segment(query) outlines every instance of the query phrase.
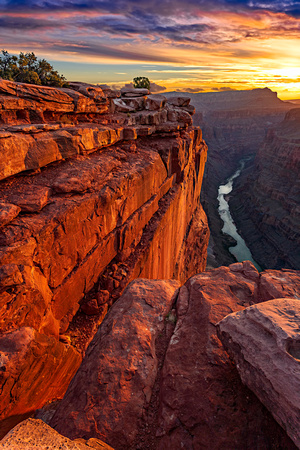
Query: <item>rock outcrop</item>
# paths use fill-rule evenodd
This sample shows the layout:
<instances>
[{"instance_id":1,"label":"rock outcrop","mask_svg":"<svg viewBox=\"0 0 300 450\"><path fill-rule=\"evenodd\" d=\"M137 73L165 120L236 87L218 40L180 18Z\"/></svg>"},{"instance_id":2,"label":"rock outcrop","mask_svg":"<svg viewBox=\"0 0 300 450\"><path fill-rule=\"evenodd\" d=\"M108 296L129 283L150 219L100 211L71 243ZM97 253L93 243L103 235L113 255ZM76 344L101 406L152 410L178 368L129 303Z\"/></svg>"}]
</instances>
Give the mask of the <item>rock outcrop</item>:
<instances>
[{"instance_id":1,"label":"rock outcrop","mask_svg":"<svg viewBox=\"0 0 300 450\"><path fill-rule=\"evenodd\" d=\"M185 106L173 106L164 99L137 94L142 103L141 108L130 113L118 112L115 100L123 101L120 93L85 84L71 83L71 89L46 88L1 80L0 87L1 120L0 143L0 197L0 267L1 299L0 325L4 341L0 341L0 353L3 357L0 384L3 398L7 399L0 414L0 420L17 411L26 413L40 406L42 397L45 402L60 394L70 381L80 362L80 358L73 345L83 352L110 306L119 296L130 281L139 276L149 278L177 278L184 281L196 271L205 270L206 250L209 234L206 218L199 201L207 148L199 128L191 128L191 115L184 110ZM43 384L43 395L36 403L29 387L24 398L20 395L14 396L10 389L20 377L18 367L25 371L23 353L19 361L15 350L7 356L4 343L24 327L32 337L35 361L43 361L46 347L50 364L41 364L39 377L35 382ZM58 367L71 366L56 394L50 386L47 395L47 380L52 369L50 361L59 358ZM84 312L94 317L90 322ZM32 399L31 405L27 404L27 397ZM186 253L187 246L194 249Z\"/></svg>"},{"instance_id":2,"label":"rock outcrop","mask_svg":"<svg viewBox=\"0 0 300 450\"><path fill-rule=\"evenodd\" d=\"M176 281L158 281L138 279L132 282L111 309L105 321L99 329L88 349L84 360L77 374L72 381L65 396L51 422L52 426L63 434L73 438L81 436L102 438L117 448L130 448L133 444L137 435L138 425L150 402L158 369L158 362L156 354L156 344L159 334L163 332L166 319L173 305L180 283ZM85 384L88 389L82 389Z\"/></svg>"},{"instance_id":3,"label":"rock outcrop","mask_svg":"<svg viewBox=\"0 0 300 450\"><path fill-rule=\"evenodd\" d=\"M228 315L218 325L219 335L226 349L233 358L242 380L257 396L287 432L298 448L300 447L300 431L299 427L300 405L300 299L280 298L249 307L242 311Z\"/></svg>"},{"instance_id":4,"label":"rock outcrop","mask_svg":"<svg viewBox=\"0 0 300 450\"><path fill-rule=\"evenodd\" d=\"M171 298L177 285L173 282L137 280L131 284L121 298L114 304L89 347L84 360L50 424L61 433L71 438L92 436L100 438L119 450L144 448L163 449L201 448L205 449L234 448L275 448L296 449L293 444L259 401L241 382L238 374L217 336L216 324L231 312L240 311L252 304L272 299L274 294L289 292L292 298L300 297L300 273L285 271L285 284L279 282L281 272L273 271L259 274L250 262L244 262L206 272L190 278L180 290L176 302L172 305ZM160 315L152 316L157 307L161 311L163 297L168 305ZM132 318L133 308L142 312ZM272 292L272 276L276 285Z\"/></svg>"},{"instance_id":5,"label":"rock outcrop","mask_svg":"<svg viewBox=\"0 0 300 450\"><path fill-rule=\"evenodd\" d=\"M300 169L300 108L289 110L282 123L268 133L264 142L259 148L253 164L241 176L238 180L235 189L235 193L230 202L233 217L243 237L246 241L256 261L264 268L274 268L300 269L300 232L299 228L300 218L300 181L299 177Z\"/></svg>"},{"instance_id":6,"label":"rock outcrop","mask_svg":"<svg viewBox=\"0 0 300 450\"><path fill-rule=\"evenodd\" d=\"M29 419L22 422L9 432L0 443L0 449L5 450L68 450L89 450L93 449L102 450L113 450L112 447L97 439L90 439L88 440L80 439L73 441L62 436L41 420Z\"/></svg>"}]
</instances>

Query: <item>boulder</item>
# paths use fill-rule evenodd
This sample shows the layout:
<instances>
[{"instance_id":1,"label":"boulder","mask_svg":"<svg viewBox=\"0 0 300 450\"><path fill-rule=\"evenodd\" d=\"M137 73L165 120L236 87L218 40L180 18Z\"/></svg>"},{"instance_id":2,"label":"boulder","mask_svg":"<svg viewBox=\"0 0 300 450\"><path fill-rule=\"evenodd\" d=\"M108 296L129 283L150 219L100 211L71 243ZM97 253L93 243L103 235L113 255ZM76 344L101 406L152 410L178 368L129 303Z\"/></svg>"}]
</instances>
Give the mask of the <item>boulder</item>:
<instances>
[{"instance_id":1,"label":"boulder","mask_svg":"<svg viewBox=\"0 0 300 450\"><path fill-rule=\"evenodd\" d=\"M176 97L172 97L168 98L167 102L172 105L180 107L185 107L189 106L190 102L190 97L180 96Z\"/></svg>"},{"instance_id":2,"label":"boulder","mask_svg":"<svg viewBox=\"0 0 300 450\"><path fill-rule=\"evenodd\" d=\"M75 90L79 92L87 97L91 98L95 101L102 101L102 102L106 100L106 96L105 98L102 88L98 86L86 83L80 82L69 82L69 84L70 88Z\"/></svg>"},{"instance_id":3,"label":"boulder","mask_svg":"<svg viewBox=\"0 0 300 450\"><path fill-rule=\"evenodd\" d=\"M277 421L286 431L299 449L300 447L300 312L300 299L280 298L249 307L242 311L231 314L218 323L218 333L226 349L232 357L236 365L242 380L257 396L269 410Z\"/></svg>"},{"instance_id":4,"label":"boulder","mask_svg":"<svg viewBox=\"0 0 300 450\"><path fill-rule=\"evenodd\" d=\"M11 222L14 218L18 216L18 215L21 210L21 208L15 204L9 203L0 202L0 228Z\"/></svg>"},{"instance_id":5,"label":"boulder","mask_svg":"<svg viewBox=\"0 0 300 450\"><path fill-rule=\"evenodd\" d=\"M255 396L243 385L235 368L225 351L216 333L216 325L222 318L235 311L239 311L259 301L259 289L260 275L251 263L246 261L202 273L192 277L181 289L177 302L177 321L175 330L169 344L164 361L160 383L160 404L156 429L157 439L156 448L160 450L170 449L174 450L187 449L259 449L276 448L295 449L294 445ZM300 277L298 273L298 281L290 282L289 286L296 293L299 288Z\"/></svg>"},{"instance_id":6,"label":"boulder","mask_svg":"<svg viewBox=\"0 0 300 450\"><path fill-rule=\"evenodd\" d=\"M158 94L150 94L152 95L148 95L148 96L146 99L145 109L148 110L153 111L162 109L165 105L167 101L166 97L162 95Z\"/></svg>"},{"instance_id":7,"label":"boulder","mask_svg":"<svg viewBox=\"0 0 300 450\"><path fill-rule=\"evenodd\" d=\"M115 98L117 99L113 99L113 103L115 107L115 111L118 112L125 113L129 113L134 111L134 108L130 106L129 106L120 98Z\"/></svg>"},{"instance_id":8,"label":"boulder","mask_svg":"<svg viewBox=\"0 0 300 450\"><path fill-rule=\"evenodd\" d=\"M54 338L40 333L29 327L23 327L18 330L2 334L0 338L0 390L1 394L0 415L0 420L5 417L6 421L1 423L1 430L5 429L5 423L12 425L18 422L18 415L32 412L45 404L48 400L62 396L81 362L81 355L70 345L65 345Z\"/></svg>"},{"instance_id":9,"label":"boulder","mask_svg":"<svg viewBox=\"0 0 300 450\"><path fill-rule=\"evenodd\" d=\"M121 96L126 96L131 97L129 96L135 97L144 96L149 94L149 90L145 88L122 88L121 91Z\"/></svg>"},{"instance_id":10,"label":"boulder","mask_svg":"<svg viewBox=\"0 0 300 450\"><path fill-rule=\"evenodd\" d=\"M145 106L146 98L148 97L142 96L140 97L122 97L122 102L134 110L138 111L139 110L143 110Z\"/></svg>"},{"instance_id":11,"label":"boulder","mask_svg":"<svg viewBox=\"0 0 300 450\"><path fill-rule=\"evenodd\" d=\"M70 385L67 392L50 424L58 431L73 439L80 436L101 438L120 449L128 449L134 441L138 430L138 422L142 417L145 409L149 404L158 369L156 350L156 338L163 331L165 319L173 304L180 283L174 280L166 281L155 281L143 279L138 279L131 283L117 302L112 307L87 350L86 355L80 368Z\"/></svg>"},{"instance_id":12,"label":"boulder","mask_svg":"<svg viewBox=\"0 0 300 450\"><path fill-rule=\"evenodd\" d=\"M93 449L102 450L113 450L112 447L97 439L92 439L86 440L82 439L74 441L62 436L40 419L34 419L30 418L22 422L16 426L0 441L0 450L62 450L89 450Z\"/></svg>"}]
</instances>

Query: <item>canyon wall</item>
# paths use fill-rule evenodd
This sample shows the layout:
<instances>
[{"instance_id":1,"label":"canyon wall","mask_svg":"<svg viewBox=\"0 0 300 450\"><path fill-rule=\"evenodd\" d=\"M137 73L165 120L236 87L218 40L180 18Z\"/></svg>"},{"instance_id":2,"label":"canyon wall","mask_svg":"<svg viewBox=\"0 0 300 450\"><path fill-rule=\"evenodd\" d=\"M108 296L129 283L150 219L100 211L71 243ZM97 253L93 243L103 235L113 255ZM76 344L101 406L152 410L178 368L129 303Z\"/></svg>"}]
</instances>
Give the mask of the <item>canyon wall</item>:
<instances>
[{"instance_id":1,"label":"canyon wall","mask_svg":"<svg viewBox=\"0 0 300 450\"><path fill-rule=\"evenodd\" d=\"M193 127L187 100L167 103L166 98L135 91L121 93L75 82L70 89L57 89L16 83L0 80L0 151L1 155L0 168L0 248L1 312L0 316L1 396L0 420L6 418L9 428L21 414L29 413L51 399L62 396L79 365L84 351L111 304L116 300L130 281L139 276L150 278L176 278L184 282L192 273L204 270L209 233L206 218L199 201L207 148L199 128ZM2 432L7 426L2 421Z\"/></svg>"},{"instance_id":2,"label":"canyon wall","mask_svg":"<svg viewBox=\"0 0 300 450\"><path fill-rule=\"evenodd\" d=\"M253 158L265 137L267 129L280 123L288 110L294 107L292 103L280 101L276 93L267 88L245 91L231 91L212 93L189 94L196 109L194 117L194 123L202 127L204 137L209 149L201 195L202 204L207 214L211 233L211 245L215 258L208 257L208 263L213 266L227 265L235 261L234 257L226 250L233 244L232 239L228 239L228 235L222 233L223 222L218 213L218 202L217 198L219 185L226 182L227 178L233 174L238 167L241 158Z\"/></svg>"},{"instance_id":3,"label":"canyon wall","mask_svg":"<svg viewBox=\"0 0 300 450\"><path fill-rule=\"evenodd\" d=\"M299 177L300 169L300 109L296 108L289 111L281 124L277 126L275 130L270 130L263 143L259 148L253 163L241 176L237 181L235 188L235 194L230 201L233 216L241 234L247 242L254 257L263 268L279 268L300 269L300 232L299 228L300 218L300 181Z\"/></svg>"}]
</instances>

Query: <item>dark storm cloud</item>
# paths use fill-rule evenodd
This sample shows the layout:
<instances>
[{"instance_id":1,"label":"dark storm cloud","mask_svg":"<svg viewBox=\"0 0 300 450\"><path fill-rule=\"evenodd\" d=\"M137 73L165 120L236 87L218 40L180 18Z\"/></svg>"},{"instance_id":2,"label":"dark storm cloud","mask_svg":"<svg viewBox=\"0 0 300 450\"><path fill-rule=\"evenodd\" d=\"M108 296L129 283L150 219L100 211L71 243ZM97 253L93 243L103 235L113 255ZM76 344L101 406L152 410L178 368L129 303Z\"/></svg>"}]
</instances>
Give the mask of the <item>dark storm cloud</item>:
<instances>
[{"instance_id":1,"label":"dark storm cloud","mask_svg":"<svg viewBox=\"0 0 300 450\"><path fill-rule=\"evenodd\" d=\"M7 16L0 16L0 28L3 28L17 30L17 29L24 30L34 30L51 26L50 22L46 20L43 20L32 18L13 17ZM52 24L53 27L56 24Z\"/></svg>"},{"instance_id":2,"label":"dark storm cloud","mask_svg":"<svg viewBox=\"0 0 300 450\"><path fill-rule=\"evenodd\" d=\"M101 17L80 19L76 21L76 25L85 28L89 28L114 35L121 35L129 37L133 35L156 35L173 41L174 42L200 42L204 41L201 37L204 32L209 31L213 31L213 28L204 24L175 25L163 26L160 23L160 19L154 17L147 21L135 19L135 20L124 17L122 20L118 18L108 18L99 16Z\"/></svg>"}]
</instances>

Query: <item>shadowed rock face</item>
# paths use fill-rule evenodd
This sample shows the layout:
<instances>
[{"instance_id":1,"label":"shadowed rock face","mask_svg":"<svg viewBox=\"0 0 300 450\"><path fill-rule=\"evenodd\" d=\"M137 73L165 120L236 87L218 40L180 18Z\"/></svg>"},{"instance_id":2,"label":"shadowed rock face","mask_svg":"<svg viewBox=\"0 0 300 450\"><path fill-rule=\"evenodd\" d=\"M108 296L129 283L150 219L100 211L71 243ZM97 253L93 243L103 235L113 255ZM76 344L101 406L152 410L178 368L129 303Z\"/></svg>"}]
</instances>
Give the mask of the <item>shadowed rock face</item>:
<instances>
[{"instance_id":1,"label":"shadowed rock face","mask_svg":"<svg viewBox=\"0 0 300 450\"><path fill-rule=\"evenodd\" d=\"M194 117L194 123L201 126L204 138L209 147L208 160L206 166L201 197L206 212L208 216L213 248L216 259L209 259L209 264L215 266L231 264L235 259L227 250L231 244L222 233L223 222L219 216L217 198L219 185L226 182L227 178L233 174L237 168L241 159L245 157L254 157L259 150L269 128L276 127L284 118L287 111L295 107L294 103L284 102L277 98L277 94L266 88L246 91L238 91L210 93L189 94L196 109L196 113ZM238 221L240 213L239 207L245 205L243 195L236 195L235 187L232 195L236 198L236 202L231 204L231 209L236 212L233 219ZM239 220L240 230L244 227L246 216ZM278 266L263 264L263 268L281 268ZM261 230L257 229L254 240L256 241ZM268 155L267 159L271 163L273 155ZM253 189L250 184L244 190ZM253 179L257 176L254 170L252 174ZM281 266L289 268L298 268L291 266ZM255 214L258 221L260 214ZM256 203L253 195L252 202ZM245 240L248 242L248 233ZM254 214L250 213L249 218ZM249 206L244 206L245 210Z\"/></svg>"},{"instance_id":2,"label":"shadowed rock face","mask_svg":"<svg viewBox=\"0 0 300 450\"><path fill-rule=\"evenodd\" d=\"M216 324L230 313L242 310L249 305L268 300L286 292L294 299L300 296L300 272L284 272L285 284L278 282L283 272L273 271L259 274L250 262L244 262L206 272L190 278L180 290L176 303L172 307L171 295L167 296L170 313L163 322L154 312L169 291L170 282L138 280L133 282L109 313L90 346L83 362L51 423L58 431L71 438L78 436L96 436L119 449L149 448L154 449L233 449L276 448L295 449L294 445L255 396L243 385L233 364L224 350L216 332ZM142 344L151 334L151 344ZM160 339L164 339L164 352L160 347ZM152 325L146 325L145 320L151 320ZM142 310L136 315L137 308ZM127 351L128 357L122 357Z\"/></svg>"},{"instance_id":3,"label":"shadowed rock face","mask_svg":"<svg viewBox=\"0 0 300 450\"><path fill-rule=\"evenodd\" d=\"M277 299L261 304L252 306L240 312L229 315L218 324L218 333L225 347L234 360L242 380L257 396L261 400L299 448L300 444L299 418L300 414L300 339L299 335L300 321L300 299Z\"/></svg>"},{"instance_id":4,"label":"shadowed rock face","mask_svg":"<svg viewBox=\"0 0 300 450\"><path fill-rule=\"evenodd\" d=\"M18 414L29 412L62 393L80 362L80 357L72 346L76 345L83 352L110 306L119 296L130 281L139 276L150 278L178 278L184 282L194 271L204 270L209 232L205 215L199 201L207 148L203 141L200 129L191 127L192 117L186 110L186 98L181 106L168 104L165 98L136 97L141 100L141 108L129 114L120 112L114 103L120 93L81 83L71 83L72 89L55 89L8 82L0 80L0 154L0 292L0 324L2 333L15 333L20 328L31 329L35 340L33 364L43 360L45 345L50 360L57 358L62 368L72 360L67 349L74 349L73 367L57 392L47 385L52 365L42 364L37 379L37 384L43 384L44 394L37 400L29 386L15 397L11 389L21 372L26 372L26 359L16 353L13 359L15 366L9 368L3 359L2 395L9 401L1 412L0 420L17 410ZM78 321L72 322L82 304ZM93 315L90 322L82 311ZM0 344L0 355L5 354L5 348ZM56 342L64 351L56 352ZM187 247L193 248L193 252L186 252Z\"/></svg>"},{"instance_id":5,"label":"shadowed rock face","mask_svg":"<svg viewBox=\"0 0 300 450\"><path fill-rule=\"evenodd\" d=\"M102 436L116 448L128 448L134 443L138 428L138 424L142 417L145 409L149 405L158 369L158 363L156 355L156 343L159 333L163 332L166 318L174 302L176 293L181 284L177 281L158 281L138 279L132 282L127 288L124 293L111 309L109 314L98 331L89 347L83 364L70 385L67 394L60 404L57 412L51 422L55 429L66 435L76 437L98 437ZM83 389L83 385L87 385L87 390Z\"/></svg>"},{"instance_id":6,"label":"shadowed rock face","mask_svg":"<svg viewBox=\"0 0 300 450\"><path fill-rule=\"evenodd\" d=\"M300 181L299 177L300 169L300 109L293 109L286 114L285 120L275 129L269 132L265 140L259 149L253 164L240 178L235 189L235 193L230 202L234 219L240 230L242 235L247 242L254 257L263 268L275 268L300 269L300 232L299 228L300 218Z\"/></svg>"}]
</instances>

